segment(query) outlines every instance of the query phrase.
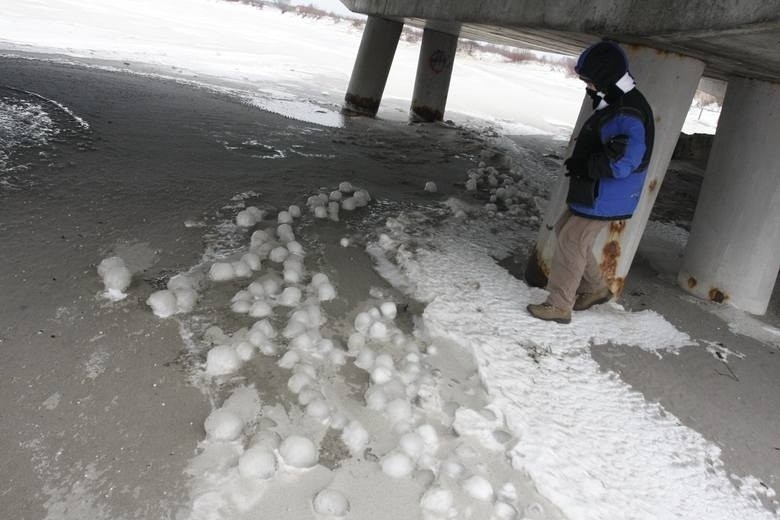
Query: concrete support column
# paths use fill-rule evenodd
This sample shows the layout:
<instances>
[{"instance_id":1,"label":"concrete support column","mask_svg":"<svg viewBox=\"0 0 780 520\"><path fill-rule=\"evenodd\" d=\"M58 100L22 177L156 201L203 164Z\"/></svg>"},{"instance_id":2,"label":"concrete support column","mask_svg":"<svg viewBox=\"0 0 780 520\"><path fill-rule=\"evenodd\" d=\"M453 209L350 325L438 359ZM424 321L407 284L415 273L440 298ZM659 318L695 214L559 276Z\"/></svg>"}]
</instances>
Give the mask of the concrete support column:
<instances>
[{"instance_id":1,"label":"concrete support column","mask_svg":"<svg viewBox=\"0 0 780 520\"><path fill-rule=\"evenodd\" d=\"M705 65L698 60L677 54L639 46L623 46L629 58L629 69L636 80L639 89L647 98L654 112L655 120L655 141L644 189L638 206L632 218L624 221L615 221L597 238L593 251L595 257L599 260L602 272L614 294L620 294L622 288L668 165ZM551 195L551 199L544 217L536 245L529 258L525 276L530 285L541 287L546 285L552 257L555 251L556 237L553 227L567 207L565 202L569 182L562 170L559 180ZM575 129L567 151L567 157L571 154L577 133L593 111L590 98L585 95Z\"/></svg>"},{"instance_id":2,"label":"concrete support column","mask_svg":"<svg viewBox=\"0 0 780 520\"><path fill-rule=\"evenodd\" d=\"M367 20L345 98L344 111L371 116L375 116L378 110L400 36L403 28L403 23L374 16L369 16Z\"/></svg>"},{"instance_id":3,"label":"concrete support column","mask_svg":"<svg viewBox=\"0 0 780 520\"><path fill-rule=\"evenodd\" d=\"M411 109L412 116L425 121L439 121L443 119L458 40L457 35L426 28L423 35L422 44L419 56Z\"/></svg>"},{"instance_id":4,"label":"concrete support column","mask_svg":"<svg viewBox=\"0 0 780 520\"><path fill-rule=\"evenodd\" d=\"M708 163L678 281L682 287L697 296L718 302L727 302L750 313L765 314L780 267L780 151L777 140L780 135L780 84L744 79L732 79L729 83Z\"/></svg>"}]
</instances>

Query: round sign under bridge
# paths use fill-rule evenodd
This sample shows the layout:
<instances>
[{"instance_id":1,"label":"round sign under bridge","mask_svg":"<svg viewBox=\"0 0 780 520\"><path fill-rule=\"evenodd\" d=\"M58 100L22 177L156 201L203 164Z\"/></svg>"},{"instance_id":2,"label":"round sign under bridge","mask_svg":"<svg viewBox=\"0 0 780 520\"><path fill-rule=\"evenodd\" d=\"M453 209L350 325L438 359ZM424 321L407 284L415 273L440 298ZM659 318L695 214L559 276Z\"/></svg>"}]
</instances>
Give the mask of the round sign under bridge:
<instances>
[{"instance_id":1,"label":"round sign under bridge","mask_svg":"<svg viewBox=\"0 0 780 520\"><path fill-rule=\"evenodd\" d=\"M437 49L431 54L429 62L431 70L436 74L439 74L444 71L447 66L448 62L448 58L446 53L442 49Z\"/></svg>"}]
</instances>

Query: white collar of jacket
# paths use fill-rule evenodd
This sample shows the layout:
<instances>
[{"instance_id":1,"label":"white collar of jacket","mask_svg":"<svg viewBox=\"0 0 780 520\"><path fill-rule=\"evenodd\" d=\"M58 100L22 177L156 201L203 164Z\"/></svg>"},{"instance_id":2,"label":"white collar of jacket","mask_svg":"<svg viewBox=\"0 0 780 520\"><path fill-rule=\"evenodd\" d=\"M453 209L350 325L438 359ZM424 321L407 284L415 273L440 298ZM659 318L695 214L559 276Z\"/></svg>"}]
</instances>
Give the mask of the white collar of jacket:
<instances>
[{"instance_id":1,"label":"white collar of jacket","mask_svg":"<svg viewBox=\"0 0 780 520\"><path fill-rule=\"evenodd\" d=\"M616 87L622 91L623 93L627 93L635 88L636 84L634 78L627 71L616 83ZM600 110L607 107L608 104L604 98L607 95L599 91L598 94L602 99L596 108L596 110Z\"/></svg>"}]
</instances>

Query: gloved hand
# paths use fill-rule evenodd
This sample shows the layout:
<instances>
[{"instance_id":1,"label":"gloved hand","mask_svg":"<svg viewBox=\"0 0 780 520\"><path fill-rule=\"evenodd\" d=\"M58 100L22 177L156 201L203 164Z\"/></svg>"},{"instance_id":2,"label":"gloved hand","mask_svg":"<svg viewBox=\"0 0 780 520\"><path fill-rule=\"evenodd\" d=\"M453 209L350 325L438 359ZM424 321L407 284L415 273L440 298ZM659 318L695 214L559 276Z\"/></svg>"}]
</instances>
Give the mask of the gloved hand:
<instances>
[{"instance_id":1,"label":"gloved hand","mask_svg":"<svg viewBox=\"0 0 780 520\"><path fill-rule=\"evenodd\" d=\"M577 167L580 166L574 162L571 157L563 162L566 169L565 177L587 177L587 174L583 172L581 168Z\"/></svg>"},{"instance_id":2,"label":"gloved hand","mask_svg":"<svg viewBox=\"0 0 780 520\"><path fill-rule=\"evenodd\" d=\"M616 161L623 157L629 139L627 135L618 135L611 138L608 142L604 144L604 150L607 157L613 161Z\"/></svg>"},{"instance_id":3,"label":"gloved hand","mask_svg":"<svg viewBox=\"0 0 780 520\"><path fill-rule=\"evenodd\" d=\"M595 153L588 157L587 166L587 174L591 179L596 180L607 177L615 177L610 163L616 161L623 157L628 141L628 136L624 135L618 135L613 137L603 145L603 152Z\"/></svg>"}]
</instances>

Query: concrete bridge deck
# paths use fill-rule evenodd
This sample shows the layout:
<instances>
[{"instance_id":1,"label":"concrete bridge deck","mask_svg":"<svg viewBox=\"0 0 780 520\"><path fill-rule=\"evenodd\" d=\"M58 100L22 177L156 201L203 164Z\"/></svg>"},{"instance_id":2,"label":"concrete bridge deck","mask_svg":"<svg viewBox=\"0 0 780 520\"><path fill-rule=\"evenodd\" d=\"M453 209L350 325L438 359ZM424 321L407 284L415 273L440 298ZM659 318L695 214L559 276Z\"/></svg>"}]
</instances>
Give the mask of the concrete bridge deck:
<instances>
[{"instance_id":1,"label":"concrete bridge deck","mask_svg":"<svg viewBox=\"0 0 780 520\"><path fill-rule=\"evenodd\" d=\"M589 1L557 0L553 1L537 0L516 1L508 0L485 0L477 2L441 0L341 0L351 11L393 19L446 32L458 33L463 37L500 44L515 45L569 54L578 54L584 46L603 37L691 56L707 63L704 75L723 79L733 75L769 81L780 81L780 1L730 0L680 2L672 0L603 0Z\"/></svg>"}]
</instances>

